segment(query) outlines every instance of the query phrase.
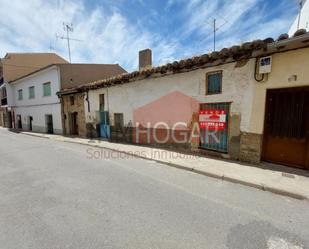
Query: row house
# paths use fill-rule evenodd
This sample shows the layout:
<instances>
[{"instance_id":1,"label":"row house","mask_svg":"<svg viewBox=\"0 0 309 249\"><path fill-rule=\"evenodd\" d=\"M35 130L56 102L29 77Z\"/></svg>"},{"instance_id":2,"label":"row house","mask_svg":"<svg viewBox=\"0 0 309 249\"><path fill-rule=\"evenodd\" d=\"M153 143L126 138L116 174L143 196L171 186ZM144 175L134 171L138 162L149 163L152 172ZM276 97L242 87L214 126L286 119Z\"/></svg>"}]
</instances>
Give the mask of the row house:
<instances>
[{"instance_id":1,"label":"row house","mask_svg":"<svg viewBox=\"0 0 309 249\"><path fill-rule=\"evenodd\" d=\"M14 94L11 90L10 83L17 79L21 77L37 70L48 65L55 63L68 63L66 60L57 55L53 53L7 53L4 58L0 59L0 105L0 125L9 128L15 128L14 116L12 112L12 103Z\"/></svg>"},{"instance_id":2,"label":"row house","mask_svg":"<svg viewBox=\"0 0 309 249\"><path fill-rule=\"evenodd\" d=\"M276 40L270 38L246 43L199 56L170 63L157 67L151 67L151 50L140 51L140 70L130 73L125 73L117 76L88 83L57 93L61 99L64 111L62 117L65 121L70 112L85 120L84 126L89 127L104 139L155 146L161 146L193 152L205 153L232 159L257 163L262 160L302 168L309 168L309 90L309 74L308 70L309 60L309 34L304 30L299 30L291 37L284 33ZM92 136L92 133L79 132L80 136ZM71 129L80 129L79 125L74 127L71 123Z\"/></svg>"},{"instance_id":3,"label":"row house","mask_svg":"<svg viewBox=\"0 0 309 249\"><path fill-rule=\"evenodd\" d=\"M60 134L67 134L66 129L67 117L62 118L62 108L60 100L56 93L61 90L79 86L81 83L109 77L120 74L126 71L117 64L73 64L67 63L60 63L52 64L22 76L8 83L11 94L9 105L11 109L13 126L19 129L37 132ZM76 115L76 119L71 121L77 124L84 121L83 117L78 118ZM74 99L70 99L71 103L74 103Z\"/></svg>"}]
</instances>

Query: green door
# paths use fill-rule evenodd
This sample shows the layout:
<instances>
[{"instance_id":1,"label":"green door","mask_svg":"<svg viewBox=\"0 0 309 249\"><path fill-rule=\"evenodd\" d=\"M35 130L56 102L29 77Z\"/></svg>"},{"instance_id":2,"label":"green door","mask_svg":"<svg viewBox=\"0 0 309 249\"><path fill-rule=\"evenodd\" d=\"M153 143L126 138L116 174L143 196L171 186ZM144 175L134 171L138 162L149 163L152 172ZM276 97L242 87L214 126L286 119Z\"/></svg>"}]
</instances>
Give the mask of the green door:
<instances>
[{"instance_id":1,"label":"green door","mask_svg":"<svg viewBox=\"0 0 309 249\"><path fill-rule=\"evenodd\" d=\"M208 113L225 113L222 115L225 115L224 120L221 120L220 125L223 125L222 126L218 128L214 128L213 126L203 127L200 128L200 147L204 149L212 150L226 153L228 150L228 119L229 115L230 103L210 103L212 104L206 103L208 104L201 104L200 107L201 112L205 111ZM217 125L219 123L213 122Z\"/></svg>"}]
</instances>

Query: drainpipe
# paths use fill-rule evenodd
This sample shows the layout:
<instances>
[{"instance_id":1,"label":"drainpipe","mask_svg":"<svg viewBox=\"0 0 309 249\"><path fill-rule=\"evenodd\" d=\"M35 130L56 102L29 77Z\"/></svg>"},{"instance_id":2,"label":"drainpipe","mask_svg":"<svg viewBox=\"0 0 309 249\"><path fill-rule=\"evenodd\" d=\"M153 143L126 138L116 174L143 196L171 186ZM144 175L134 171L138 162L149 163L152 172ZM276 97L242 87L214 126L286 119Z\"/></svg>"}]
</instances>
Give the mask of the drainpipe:
<instances>
[{"instance_id":1,"label":"drainpipe","mask_svg":"<svg viewBox=\"0 0 309 249\"><path fill-rule=\"evenodd\" d=\"M89 95L89 90L87 90L86 95L86 99L88 108L88 112L90 112L90 108Z\"/></svg>"},{"instance_id":2,"label":"drainpipe","mask_svg":"<svg viewBox=\"0 0 309 249\"><path fill-rule=\"evenodd\" d=\"M106 88L107 98L107 111L109 111L109 97L108 88Z\"/></svg>"}]
</instances>

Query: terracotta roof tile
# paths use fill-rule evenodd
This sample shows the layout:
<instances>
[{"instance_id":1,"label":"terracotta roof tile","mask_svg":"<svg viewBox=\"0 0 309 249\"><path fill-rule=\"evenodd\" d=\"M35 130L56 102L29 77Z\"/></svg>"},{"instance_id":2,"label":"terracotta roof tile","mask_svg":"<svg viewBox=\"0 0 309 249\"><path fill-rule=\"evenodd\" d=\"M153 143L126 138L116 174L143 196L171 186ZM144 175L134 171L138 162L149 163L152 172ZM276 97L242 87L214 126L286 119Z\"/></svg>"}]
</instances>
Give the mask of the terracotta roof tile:
<instances>
[{"instance_id":1,"label":"terracotta roof tile","mask_svg":"<svg viewBox=\"0 0 309 249\"><path fill-rule=\"evenodd\" d=\"M267 47L268 44L275 42L273 38L267 38L263 40L255 40L251 42L246 42L240 45L236 45L229 48L224 48L220 51L215 51L209 54L205 54L200 56L196 56L192 58L185 59L164 65L147 69L140 71L135 71L131 73L123 74L119 75L119 76L93 82L82 85L76 90L82 91L99 88L116 84L126 83L130 81L146 78L154 74L163 75L163 74L172 73L182 72L198 68L207 66L207 65L211 66L214 64L207 64L209 63L213 63L217 61L221 63L228 58L235 60L250 58L252 55L253 51L257 51ZM278 37L277 41L289 39L289 37L287 34L283 34ZM299 30L295 32L294 37L301 35L308 33L304 30Z\"/></svg>"}]
</instances>

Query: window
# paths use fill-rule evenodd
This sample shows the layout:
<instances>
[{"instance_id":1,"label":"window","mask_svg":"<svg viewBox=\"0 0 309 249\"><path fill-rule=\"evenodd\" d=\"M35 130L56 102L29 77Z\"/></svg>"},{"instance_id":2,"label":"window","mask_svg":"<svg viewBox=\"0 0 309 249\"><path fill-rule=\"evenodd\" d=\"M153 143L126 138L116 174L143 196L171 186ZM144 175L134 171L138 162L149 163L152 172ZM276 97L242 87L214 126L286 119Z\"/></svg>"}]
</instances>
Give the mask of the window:
<instances>
[{"instance_id":1,"label":"window","mask_svg":"<svg viewBox=\"0 0 309 249\"><path fill-rule=\"evenodd\" d=\"M73 105L74 105L74 96L70 96L70 104Z\"/></svg>"},{"instance_id":2,"label":"window","mask_svg":"<svg viewBox=\"0 0 309 249\"><path fill-rule=\"evenodd\" d=\"M100 106L99 107L100 111L104 111L104 103L105 101L104 94L100 94L99 97L99 104Z\"/></svg>"},{"instance_id":3,"label":"window","mask_svg":"<svg viewBox=\"0 0 309 249\"><path fill-rule=\"evenodd\" d=\"M43 85L43 94L44 98L46 96L51 96L51 83L49 82L45 83Z\"/></svg>"},{"instance_id":4,"label":"window","mask_svg":"<svg viewBox=\"0 0 309 249\"><path fill-rule=\"evenodd\" d=\"M23 100L23 90L21 89L19 90L18 91L18 100Z\"/></svg>"},{"instance_id":5,"label":"window","mask_svg":"<svg viewBox=\"0 0 309 249\"><path fill-rule=\"evenodd\" d=\"M222 92L222 71L218 71L214 72L211 72L206 74L206 95L214 94L218 94Z\"/></svg>"},{"instance_id":6,"label":"window","mask_svg":"<svg viewBox=\"0 0 309 249\"><path fill-rule=\"evenodd\" d=\"M29 88L29 99L34 99L35 97L35 88L36 87L32 86L30 87Z\"/></svg>"}]
</instances>

